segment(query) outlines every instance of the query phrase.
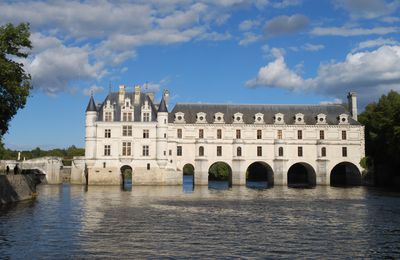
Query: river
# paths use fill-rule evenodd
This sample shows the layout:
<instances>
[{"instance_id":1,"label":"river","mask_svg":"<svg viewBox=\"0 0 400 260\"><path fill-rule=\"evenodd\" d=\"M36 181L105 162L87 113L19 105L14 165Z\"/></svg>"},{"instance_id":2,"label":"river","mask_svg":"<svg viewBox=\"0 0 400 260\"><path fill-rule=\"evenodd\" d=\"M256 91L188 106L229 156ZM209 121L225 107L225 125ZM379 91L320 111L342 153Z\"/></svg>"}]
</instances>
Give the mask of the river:
<instances>
[{"instance_id":1,"label":"river","mask_svg":"<svg viewBox=\"0 0 400 260\"><path fill-rule=\"evenodd\" d=\"M310 258L314 259L373 258L400 258L400 194L362 187L348 188L319 187L312 189L294 189L277 186L270 189L253 189L235 186L230 189L210 189L206 187L197 187L193 190L187 186L182 187L143 187L135 186L129 191L123 191L120 187L59 185L44 185L38 187L39 197L34 201L0 207L0 259L97 259L116 258L125 259L148 258L260 258L287 259Z\"/></svg>"}]
</instances>

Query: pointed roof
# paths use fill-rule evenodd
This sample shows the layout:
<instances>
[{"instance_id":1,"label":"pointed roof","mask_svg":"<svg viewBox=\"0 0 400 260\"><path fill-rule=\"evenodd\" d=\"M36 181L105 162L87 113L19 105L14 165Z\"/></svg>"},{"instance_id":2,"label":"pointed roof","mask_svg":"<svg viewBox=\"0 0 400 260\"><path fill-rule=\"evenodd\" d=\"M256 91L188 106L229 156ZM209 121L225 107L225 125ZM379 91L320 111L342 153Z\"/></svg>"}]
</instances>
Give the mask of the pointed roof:
<instances>
[{"instance_id":1,"label":"pointed roof","mask_svg":"<svg viewBox=\"0 0 400 260\"><path fill-rule=\"evenodd\" d=\"M159 106L158 111L159 112L168 112L168 111L164 97L163 96Z\"/></svg>"},{"instance_id":2,"label":"pointed roof","mask_svg":"<svg viewBox=\"0 0 400 260\"><path fill-rule=\"evenodd\" d=\"M93 96L92 94L88 105L86 109L86 112L97 111Z\"/></svg>"}]
</instances>

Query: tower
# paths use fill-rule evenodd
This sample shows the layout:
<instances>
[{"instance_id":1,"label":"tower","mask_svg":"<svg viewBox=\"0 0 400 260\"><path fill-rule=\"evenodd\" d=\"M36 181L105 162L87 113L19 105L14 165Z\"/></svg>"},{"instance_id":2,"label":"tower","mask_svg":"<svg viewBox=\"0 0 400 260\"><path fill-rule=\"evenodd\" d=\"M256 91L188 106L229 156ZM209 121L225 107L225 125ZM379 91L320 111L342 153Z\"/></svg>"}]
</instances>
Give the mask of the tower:
<instances>
[{"instance_id":1,"label":"tower","mask_svg":"<svg viewBox=\"0 0 400 260\"><path fill-rule=\"evenodd\" d=\"M157 117L156 142L156 154L157 162L160 168L164 168L167 164L168 160L167 159L167 141L168 119L168 111L166 101L166 91L164 91L160 104L158 108Z\"/></svg>"},{"instance_id":2,"label":"tower","mask_svg":"<svg viewBox=\"0 0 400 260\"><path fill-rule=\"evenodd\" d=\"M349 92L347 98L348 98L348 102L349 110L353 119L356 120L357 120L357 100L356 93L354 92Z\"/></svg>"},{"instance_id":3,"label":"tower","mask_svg":"<svg viewBox=\"0 0 400 260\"><path fill-rule=\"evenodd\" d=\"M95 159L96 153L96 128L95 123L97 119L97 111L93 96L92 94L87 107L86 110L85 131L86 129L85 136L85 157L87 160L91 160Z\"/></svg>"}]
</instances>

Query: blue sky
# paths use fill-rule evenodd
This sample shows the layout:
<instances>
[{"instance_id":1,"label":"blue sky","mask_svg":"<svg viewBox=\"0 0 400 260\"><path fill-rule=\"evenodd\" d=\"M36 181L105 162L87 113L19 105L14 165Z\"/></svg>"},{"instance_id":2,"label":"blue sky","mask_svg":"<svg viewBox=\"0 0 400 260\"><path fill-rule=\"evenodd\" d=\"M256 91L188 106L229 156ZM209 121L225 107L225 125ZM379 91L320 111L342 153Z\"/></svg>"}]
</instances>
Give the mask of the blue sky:
<instances>
[{"instance_id":1,"label":"blue sky","mask_svg":"<svg viewBox=\"0 0 400 260\"><path fill-rule=\"evenodd\" d=\"M149 90L155 91L158 99L163 88L171 91L171 103L184 102L229 103L268 103L313 104L346 101L346 92L357 91L359 99L359 109L392 89L400 91L400 2L387 0L255 0L204 0L200 1L182 0L164 1L160 0L114 1L0 1L0 24L26 22L31 24L31 38L34 47L29 58L23 62L27 71L31 74L34 88L25 108L19 111L11 122L9 133L3 138L8 147L18 149L66 147L71 145L84 146L84 112L92 90L97 103L103 101L110 88L115 92L119 84L125 84L131 91L135 84L147 84Z\"/></svg>"}]
</instances>

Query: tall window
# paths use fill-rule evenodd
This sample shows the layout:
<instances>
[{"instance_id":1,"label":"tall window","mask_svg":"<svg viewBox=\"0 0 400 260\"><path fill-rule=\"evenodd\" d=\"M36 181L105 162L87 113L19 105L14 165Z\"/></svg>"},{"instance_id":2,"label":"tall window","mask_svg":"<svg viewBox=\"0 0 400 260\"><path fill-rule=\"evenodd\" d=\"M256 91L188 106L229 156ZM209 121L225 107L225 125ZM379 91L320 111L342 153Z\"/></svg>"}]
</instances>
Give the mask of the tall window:
<instances>
[{"instance_id":1,"label":"tall window","mask_svg":"<svg viewBox=\"0 0 400 260\"><path fill-rule=\"evenodd\" d=\"M148 145L144 145L142 148L142 155L145 156L149 156L149 146Z\"/></svg>"},{"instance_id":2,"label":"tall window","mask_svg":"<svg viewBox=\"0 0 400 260\"><path fill-rule=\"evenodd\" d=\"M130 156L131 154L131 142L123 142L122 145L122 155L125 156Z\"/></svg>"},{"instance_id":3,"label":"tall window","mask_svg":"<svg viewBox=\"0 0 400 260\"><path fill-rule=\"evenodd\" d=\"M217 156L222 156L222 146L217 146Z\"/></svg>"},{"instance_id":4,"label":"tall window","mask_svg":"<svg viewBox=\"0 0 400 260\"><path fill-rule=\"evenodd\" d=\"M146 112L144 112L143 115L143 122L149 122L150 120L150 113Z\"/></svg>"},{"instance_id":5,"label":"tall window","mask_svg":"<svg viewBox=\"0 0 400 260\"><path fill-rule=\"evenodd\" d=\"M283 148L284 147L279 147L278 150L278 156L283 156L284 155L283 151L284 153Z\"/></svg>"},{"instance_id":6,"label":"tall window","mask_svg":"<svg viewBox=\"0 0 400 260\"><path fill-rule=\"evenodd\" d=\"M111 146L109 145L105 145L104 148L104 156L110 156L111 154Z\"/></svg>"},{"instance_id":7,"label":"tall window","mask_svg":"<svg viewBox=\"0 0 400 260\"><path fill-rule=\"evenodd\" d=\"M343 130L342 133L342 140L346 140L347 138L347 134L345 130Z\"/></svg>"},{"instance_id":8,"label":"tall window","mask_svg":"<svg viewBox=\"0 0 400 260\"><path fill-rule=\"evenodd\" d=\"M301 157L303 156L303 147L298 147L298 156Z\"/></svg>"},{"instance_id":9,"label":"tall window","mask_svg":"<svg viewBox=\"0 0 400 260\"><path fill-rule=\"evenodd\" d=\"M217 139L222 139L222 129L217 129Z\"/></svg>"},{"instance_id":10,"label":"tall window","mask_svg":"<svg viewBox=\"0 0 400 260\"><path fill-rule=\"evenodd\" d=\"M143 137L144 139L148 139L149 137L149 130L148 129L144 129L143 132Z\"/></svg>"},{"instance_id":11,"label":"tall window","mask_svg":"<svg viewBox=\"0 0 400 260\"><path fill-rule=\"evenodd\" d=\"M199 129L199 139L203 139L204 137L204 129Z\"/></svg>"},{"instance_id":12,"label":"tall window","mask_svg":"<svg viewBox=\"0 0 400 260\"><path fill-rule=\"evenodd\" d=\"M277 138L280 139L282 139L282 130L278 130L277 134Z\"/></svg>"},{"instance_id":13,"label":"tall window","mask_svg":"<svg viewBox=\"0 0 400 260\"><path fill-rule=\"evenodd\" d=\"M320 130L320 140L324 140L325 138L324 130Z\"/></svg>"},{"instance_id":14,"label":"tall window","mask_svg":"<svg viewBox=\"0 0 400 260\"><path fill-rule=\"evenodd\" d=\"M342 147L342 155L343 157L347 157L347 147Z\"/></svg>"},{"instance_id":15,"label":"tall window","mask_svg":"<svg viewBox=\"0 0 400 260\"><path fill-rule=\"evenodd\" d=\"M182 136L182 129L177 129L177 138L180 138L181 140Z\"/></svg>"},{"instance_id":16,"label":"tall window","mask_svg":"<svg viewBox=\"0 0 400 260\"><path fill-rule=\"evenodd\" d=\"M105 129L105 138L111 138L111 129Z\"/></svg>"},{"instance_id":17,"label":"tall window","mask_svg":"<svg viewBox=\"0 0 400 260\"><path fill-rule=\"evenodd\" d=\"M112 121L112 112L105 112L105 121L110 122L108 121Z\"/></svg>"},{"instance_id":18,"label":"tall window","mask_svg":"<svg viewBox=\"0 0 400 260\"><path fill-rule=\"evenodd\" d=\"M298 129L297 134L298 139L302 139L303 135L302 134L302 130L299 130Z\"/></svg>"},{"instance_id":19,"label":"tall window","mask_svg":"<svg viewBox=\"0 0 400 260\"><path fill-rule=\"evenodd\" d=\"M242 156L242 148L241 147L237 147L237 155L238 157Z\"/></svg>"},{"instance_id":20,"label":"tall window","mask_svg":"<svg viewBox=\"0 0 400 260\"><path fill-rule=\"evenodd\" d=\"M241 139L241 131L242 130L238 129L236 131L236 139Z\"/></svg>"},{"instance_id":21,"label":"tall window","mask_svg":"<svg viewBox=\"0 0 400 260\"><path fill-rule=\"evenodd\" d=\"M326 157L326 149L327 148L323 147L321 149L321 157Z\"/></svg>"},{"instance_id":22,"label":"tall window","mask_svg":"<svg viewBox=\"0 0 400 260\"><path fill-rule=\"evenodd\" d=\"M132 121L132 112L123 112L123 116L122 121Z\"/></svg>"},{"instance_id":23,"label":"tall window","mask_svg":"<svg viewBox=\"0 0 400 260\"><path fill-rule=\"evenodd\" d=\"M257 139L262 139L262 130L257 130Z\"/></svg>"},{"instance_id":24,"label":"tall window","mask_svg":"<svg viewBox=\"0 0 400 260\"><path fill-rule=\"evenodd\" d=\"M177 146L177 156L182 156L182 146Z\"/></svg>"},{"instance_id":25,"label":"tall window","mask_svg":"<svg viewBox=\"0 0 400 260\"><path fill-rule=\"evenodd\" d=\"M257 156L262 156L262 147L261 146L257 146Z\"/></svg>"},{"instance_id":26,"label":"tall window","mask_svg":"<svg viewBox=\"0 0 400 260\"><path fill-rule=\"evenodd\" d=\"M201 146L199 148L199 156L204 156L204 148L205 147Z\"/></svg>"},{"instance_id":27,"label":"tall window","mask_svg":"<svg viewBox=\"0 0 400 260\"><path fill-rule=\"evenodd\" d=\"M132 136L132 126L123 126L123 128L122 135L125 136Z\"/></svg>"}]
</instances>

